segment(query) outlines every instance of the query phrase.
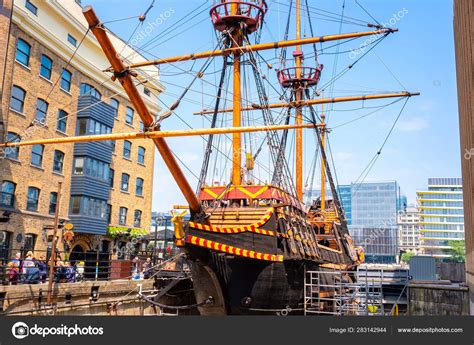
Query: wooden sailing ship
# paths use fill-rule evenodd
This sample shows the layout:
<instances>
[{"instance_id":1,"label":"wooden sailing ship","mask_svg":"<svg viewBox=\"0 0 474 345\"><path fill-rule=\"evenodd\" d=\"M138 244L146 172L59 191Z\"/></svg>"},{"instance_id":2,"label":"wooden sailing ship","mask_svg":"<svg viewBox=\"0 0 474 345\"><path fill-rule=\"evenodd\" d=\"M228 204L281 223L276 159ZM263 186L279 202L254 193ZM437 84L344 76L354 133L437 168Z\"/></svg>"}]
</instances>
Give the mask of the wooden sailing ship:
<instances>
[{"instance_id":1,"label":"wooden sailing ship","mask_svg":"<svg viewBox=\"0 0 474 345\"><path fill-rule=\"evenodd\" d=\"M327 131L324 114L318 115L312 106L320 104L375 99L409 97L417 94L407 92L313 99L308 91L317 87L324 65L306 66L301 46L323 42L377 35L387 35L397 30L380 27L370 31L301 38L301 2L296 0L296 38L277 42L249 44L249 37L261 29L267 10L266 0L229 1L223 0L211 8L210 15L214 27L224 38L224 48L211 51L159 59L127 66L119 57L92 7L85 7L83 13L109 61L113 75L123 86L144 124L146 132L43 140L41 144L98 140L148 138L153 141L189 205L190 221L185 223L181 216L175 216L175 241L191 263L194 288L200 313L204 315L245 314L274 314L284 310L297 313L303 308L304 270L333 269L351 270L363 260L360 249L355 247L350 235L325 152L325 138ZM133 81L137 74L134 70L141 67L209 58L224 58L224 71L231 65L233 78L232 107L227 109L218 105L222 95L217 94L215 110L199 112L213 115L212 128L199 130L161 131L159 122L150 114ZM277 70L277 78L282 88L287 90L290 97L281 103L268 103L263 93L260 104L242 107L242 57L249 54L250 65L254 54L261 50L293 48L294 66ZM164 138L189 135L209 135L200 183L197 193L192 189ZM303 132L305 128L314 130L321 155L321 197L308 206L303 203ZM258 182L246 177L254 168L254 156L242 149L242 133L267 132L267 142L273 161L271 182ZM223 185L205 184L214 135L232 134L231 174L229 183ZM285 150L287 132L296 130L295 177L288 172ZM264 126L243 126L242 116L243 112L263 111ZM269 109L287 109L289 115L284 124L274 123ZM217 128L215 119L221 113L232 113L232 127ZM33 144L38 142L6 143L6 147ZM303 122L303 108L309 108L310 119ZM326 198L327 182L333 198ZM166 118L178 106L173 104ZM294 116L295 124L289 123Z\"/></svg>"}]
</instances>

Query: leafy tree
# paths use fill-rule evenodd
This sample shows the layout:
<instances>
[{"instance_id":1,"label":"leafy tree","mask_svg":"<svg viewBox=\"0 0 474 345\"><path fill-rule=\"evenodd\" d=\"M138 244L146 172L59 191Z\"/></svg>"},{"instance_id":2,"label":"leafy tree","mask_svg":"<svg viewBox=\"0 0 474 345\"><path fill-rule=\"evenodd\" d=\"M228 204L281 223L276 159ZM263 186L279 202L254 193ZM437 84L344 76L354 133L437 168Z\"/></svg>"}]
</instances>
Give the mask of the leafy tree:
<instances>
[{"instance_id":1,"label":"leafy tree","mask_svg":"<svg viewBox=\"0 0 474 345\"><path fill-rule=\"evenodd\" d=\"M402 262L409 263L410 259L414 256L416 256L416 254L412 252L406 252L402 254L401 259Z\"/></svg>"},{"instance_id":2,"label":"leafy tree","mask_svg":"<svg viewBox=\"0 0 474 345\"><path fill-rule=\"evenodd\" d=\"M465 262L466 249L465 245L465 241L459 240L452 240L448 242L448 244L451 248L452 256L452 260L455 262Z\"/></svg>"}]
</instances>

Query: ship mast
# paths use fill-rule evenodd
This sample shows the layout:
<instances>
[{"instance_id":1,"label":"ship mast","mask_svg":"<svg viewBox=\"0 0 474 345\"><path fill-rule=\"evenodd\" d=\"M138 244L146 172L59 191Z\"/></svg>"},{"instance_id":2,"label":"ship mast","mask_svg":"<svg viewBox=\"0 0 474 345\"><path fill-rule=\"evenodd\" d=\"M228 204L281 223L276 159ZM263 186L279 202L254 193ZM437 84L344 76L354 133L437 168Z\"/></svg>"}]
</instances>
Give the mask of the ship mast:
<instances>
[{"instance_id":1,"label":"ship mast","mask_svg":"<svg viewBox=\"0 0 474 345\"><path fill-rule=\"evenodd\" d=\"M296 129L296 165L295 169L296 181L296 191L298 199L302 202L303 198L303 133L302 129ZM299 80L301 77L301 65L303 57L303 53L301 49L301 45L297 45L296 49L293 53L295 60L296 72L296 76ZM301 0L296 0L296 40L301 40ZM302 116L303 108L299 105L296 110L296 125L302 124ZM303 100L303 88L301 84L296 91L296 102Z\"/></svg>"},{"instance_id":2,"label":"ship mast","mask_svg":"<svg viewBox=\"0 0 474 345\"><path fill-rule=\"evenodd\" d=\"M235 50L233 55L234 59L233 66L233 127L241 127L241 55L239 50ZM231 180L233 185L240 185L242 176L241 171L242 164L241 139L241 133L233 133L232 164L232 176ZM235 26L232 35L232 48L239 47L242 45L242 31L240 27ZM237 16L239 12L240 6L238 2L236 2L231 4L231 11L232 15Z\"/></svg>"}]
</instances>

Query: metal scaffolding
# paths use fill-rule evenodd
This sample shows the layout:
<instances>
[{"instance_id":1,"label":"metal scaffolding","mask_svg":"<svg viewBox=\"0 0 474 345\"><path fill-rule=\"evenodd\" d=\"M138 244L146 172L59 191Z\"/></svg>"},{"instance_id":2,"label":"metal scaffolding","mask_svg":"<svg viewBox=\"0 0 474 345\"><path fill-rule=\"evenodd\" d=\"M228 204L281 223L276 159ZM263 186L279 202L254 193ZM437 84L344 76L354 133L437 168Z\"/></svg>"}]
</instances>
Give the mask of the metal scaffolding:
<instances>
[{"instance_id":1,"label":"metal scaffolding","mask_svg":"<svg viewBox=\"0 0 474 345\"><path fill-rule=\"evenodd\" d=\"M374 271L363 270L359 271L319 270L321 271L305 271L304 304L304 309L305 315L317 314L322 315L384 315L383 282L386 281L383 270L378 270L376 275Z\"/></svg>"}]
</instances>

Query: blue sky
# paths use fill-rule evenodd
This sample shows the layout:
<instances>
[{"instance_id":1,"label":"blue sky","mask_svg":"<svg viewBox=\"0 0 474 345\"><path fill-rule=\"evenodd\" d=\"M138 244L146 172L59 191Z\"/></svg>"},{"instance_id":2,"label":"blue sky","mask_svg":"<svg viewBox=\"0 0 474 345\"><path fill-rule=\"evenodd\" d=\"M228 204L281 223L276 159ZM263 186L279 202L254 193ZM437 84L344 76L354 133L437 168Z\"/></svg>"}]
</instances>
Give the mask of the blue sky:
<instances>
[{"instance_id":1,"label":"blue sky","mask_svg":"<svg viewBox=\"0 0 474 345\"><path fill-rule=\"evenodd\" d=\"M447 0L376 0L358 0L378 22L387 23L398 14L395 25L400 30L385 39L333 85L333 90L326 89L324 94L336 96L389 91L419 91L422 95L410 99L378 160L368 175L365 181L397 180L410 202L415 202L417 190L425 188L428 177L457 177L461 176L453 33L452 24L452 2ZM387 107L360 120L345 124L374 110L368 107L388 104L390 100L370 102L359 102L346 105L336 105L328 110L329 127L334 127L330 139L339 183L346 184L356 180L380 147L400 111L403 101ZM147 21L137 32L144 30L149 23L156 23L150 35L140 40L139 47L162 34L156 44L146 47L152 55L163 57L214 49L216 40L206 7L213 1L195 0L178 1L157 0L148 15ZM200 95L199 90L215 95L218 74L210 72L203 77L207 82L198 81L177 110L177 114L192 126L198 128L208 126L208 122L192 113L211 104L212 98ZM183 199L158 154L155 165L153 209L167 211L174 203L182 203ZM105 22L141 14L152 0L128 1L125 9L122 0L90 0L82 3L93 5L100 18ZM339 71L355 61L350 49L356 49L365 39L359 39L341 46L338 54L334 54L338 48L328 48L330 43L323 44L324 52L318 58L325 66L320 86L331 79L334 70ZM187 62L163 67L161 80L167 89L161 100L170 106L191 79L190 75L179 75L182 70L199 69L204 61L194 64ZM340 21L316 14L322 10L341 14L343 0L308 0L312 13L312 23L316 35L340 33ZM194 174L199 174L203 151L203 142L199 137L168 140L175 153ZM270 8L261 41L269 42L283 37L289 0L269 1ZM137 19L106 24L110 29L127 41L137 24ZM345 0L345 16L368 22L374 22L354 0ZM173 115L162 126L166 129L183 129L187 125ZM309 134L306 143L305 168L309 167L314 143ZM167 34L184 15L201 5L196 14L188 17L184 25ZM341 32L366 31L366 27L343 23ZM278 54L272 50L262 54L269 61L277 63L274 59ZM215 71L220 68L221 60L217 59L208 71ZM303 32L309 36L309 22L303 20ZM185 169L191 183L196 186L197 179ZM311 47L304 47L305 54L311 54ZM290 38L294 37L293 23L290 30ZM275 71L269 71L273 84ZM276 97L269 87L270 98ZM247 98L254 100L251 91ZM308 65L314 62L307 58Z\"/></svg>"}]
</instances>

